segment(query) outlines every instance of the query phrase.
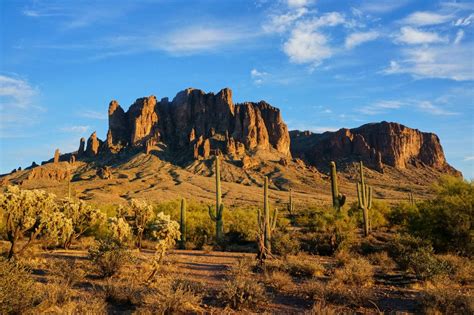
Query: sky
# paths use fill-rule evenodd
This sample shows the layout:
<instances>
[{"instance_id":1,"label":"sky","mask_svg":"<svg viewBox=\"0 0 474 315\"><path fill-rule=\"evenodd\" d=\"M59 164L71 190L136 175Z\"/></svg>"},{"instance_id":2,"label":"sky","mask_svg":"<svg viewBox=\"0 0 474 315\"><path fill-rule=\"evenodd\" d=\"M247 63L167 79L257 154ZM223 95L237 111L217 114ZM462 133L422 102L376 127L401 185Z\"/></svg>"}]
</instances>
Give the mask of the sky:
<instances>
[{"instance_id":1,"label":"sky","mask_svg":"<svg viewBox=\"0 0 474 315\"><path fill-rule=\"evenodd\" d=\"M213 0L191 1L170 0L102 1L0 0L0 173L6 173L19 166L25 167L51 158L58 147L62 153L77 150L80 137L88 137L94 130L102 140L106 137L108 104L114 98L126 109L140 96L174 97L179 91L192 87L216 93L225 86L233 90L234 102L265 100L280 109L289 128L319 132L356 127L369 122L392 121L438 135L449 163L463 172L466 178L474 178L474 5L473 1L397 0L336 1L330 0Z\"/></svg>"}]
</instances>

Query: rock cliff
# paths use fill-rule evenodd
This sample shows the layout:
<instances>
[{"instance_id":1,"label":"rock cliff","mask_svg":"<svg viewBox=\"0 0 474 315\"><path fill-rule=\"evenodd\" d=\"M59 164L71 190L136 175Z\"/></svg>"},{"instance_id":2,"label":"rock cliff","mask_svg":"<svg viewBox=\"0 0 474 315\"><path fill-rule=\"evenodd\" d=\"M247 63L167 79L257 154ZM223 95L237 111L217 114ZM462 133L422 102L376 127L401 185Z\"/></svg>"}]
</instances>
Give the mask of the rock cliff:
<instances>
[{"instance_id":1,"label":"rock cliff","mask_svg":"<svg viewBox=\"0 0 474 315\"><path fill-rule=\"evenodd\" d=\"M290 156L290 139L288 129L282 118L279 110L263 101L256 103L249 102L241 104L234 104L232 98L232 90L225 88L217 94L211 93L205 93L201 90L189 88L178 93L171 102L166 98L159 101L153 96L137 99L126 112L122 108L117 101L111 101L109 105L109 128L106 141L102 143L94 133L88 141L85 155L91 158L100 152L113 154L128 148L143 148L148 153L156 143L162 143L172 150L186 153L189 157L194 159L207 158L213 153L218 152L239 156L243 156L247 150L271 150L285 156Z\"/></svg>"},{"instance_id":2,"label":"rock cliff","mask_svg":"<svg viewBox=\"0 0 474 315\"><path fill-rule=\"evenodd\" d=\"M368 166L383 173L384 164L399 169L406 169L409 165L418 166L428 166L443 172L459 175L460 173L447 163L438 137L432 133L422 132L416 129L412 129L397 123L388 122L367 124L353 129L341 129L335 132L326 132L322 134L314 134L310 132L291 131L291 152L293 156L298 157L310 164L320 168L326 168L328 163L333 160L343 164L361 160Z\"/></svg>"}]
</instances>

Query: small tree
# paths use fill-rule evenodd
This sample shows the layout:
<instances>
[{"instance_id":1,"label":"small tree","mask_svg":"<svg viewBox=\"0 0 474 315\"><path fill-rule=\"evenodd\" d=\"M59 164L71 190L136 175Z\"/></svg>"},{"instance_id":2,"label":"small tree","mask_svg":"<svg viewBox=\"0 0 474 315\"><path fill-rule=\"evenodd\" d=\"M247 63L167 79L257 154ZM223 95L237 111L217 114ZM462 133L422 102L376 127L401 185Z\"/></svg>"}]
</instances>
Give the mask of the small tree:
<instances>
[{"instance_id":1,"label":"small tree","mask_svg":"<svg viewBox=\"0 0 474 315\"><path fill-rule=\"evenodd\" d=\"M82 200L77 201L70 198L66 198L59 203L59 211L64 214L64 216L70 220L72 226L70 232L65 239L61 244L67 250L75 239L76 240L85 233L89 231L94 225L99 223L105 220L105 215L99 210L88 205Z\"/></svg>"},{"instance_id":2,"label":"small tree","mask_svg":"<svg viewBox=\"0 0 474 315\"><path fill-rule=\"evenodd\" d=\"M154 216L153 207L154 206L150 205L144 200L132 199L130 203L130 213L131 217L128 218L131 225L136 238L136 245L140 250L142 246L142 241L145 230L152 221Z\"/></svg>"},{"instance_id":3,"label":"small tree","mask_svg":"<svg viewBox=\"0 0 474 315\"><path fill-rule=\"evenodd\" d=\"M9 251L8 258L12 258L15 254L24 251L40 234L46 227L47 219L47 214L56 211L56 205L54 201L55 196L40 190L23 190L16 186L8 186L5 192L0 195L0 210L4 218L5 226L6 239L10 242L11 246ZM15 250L16 243L24 237L28 237L26 244L17 252Z\"/></svg>"},{"instance_id":4,"label":"small tree","mask_svg":"<svg viewBox=\"0 0 474 315\"><path fill-rule=\"evenodd\" d=\"M153 270L149 278L149 280L153 278L157 272L160 265L168 250L174 247L176 243L176 240L180 238L180 226L178 222L171 220L170 216L161 212L157 214L157 215L150 227L152 234L153 238L157 240L156 251L153 260Z\"/></svg>"}]
</instances>

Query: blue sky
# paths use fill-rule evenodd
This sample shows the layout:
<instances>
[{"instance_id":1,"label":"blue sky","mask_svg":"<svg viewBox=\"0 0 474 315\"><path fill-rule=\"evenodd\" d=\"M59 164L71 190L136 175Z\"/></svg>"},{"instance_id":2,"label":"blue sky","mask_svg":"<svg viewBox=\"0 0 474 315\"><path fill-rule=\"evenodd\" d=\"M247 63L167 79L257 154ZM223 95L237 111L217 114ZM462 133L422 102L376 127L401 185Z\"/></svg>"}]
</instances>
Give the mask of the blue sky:
<instances>
[{"instance_id":1,"label":"blue sky","mask_svg":"<svg viewBox=\"0 0 474 315\"><path fill-rule=\"evenodd\" d=\"M80 137L87 137L96 130L100 138L105 139L107 127L107 108L110 100L115 99L126 109L138 97L153 95L172 98L178 91L191 87L217 92L224 87L233 88L235 102L264 100L280 108L290 129L306 129L319 132L384 120L399 122L413 128L438 133L449 162L464 173L467 178L474 178L474 86L473 51L474 5L472 1L389 1L275 0L157 1L149 0L127 1L85 1L1 0L0 9L0 173L51 158L56 147L66 153L77 149Z\"/></svg>"}]
</instances>

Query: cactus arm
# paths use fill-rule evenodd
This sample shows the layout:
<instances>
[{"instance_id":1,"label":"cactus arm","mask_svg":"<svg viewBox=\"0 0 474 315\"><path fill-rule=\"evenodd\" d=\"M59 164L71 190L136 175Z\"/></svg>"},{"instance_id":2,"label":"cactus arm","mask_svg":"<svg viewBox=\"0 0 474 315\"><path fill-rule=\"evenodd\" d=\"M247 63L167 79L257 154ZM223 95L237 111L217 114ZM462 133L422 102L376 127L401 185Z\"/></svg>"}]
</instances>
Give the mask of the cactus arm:
<instances>
[{"instance_id":1,"label":"cactus arm","mask_svg":"<svg viewBox=\"0 0 474 315\"><path fill-rule=\"evenodd\" d=\"M273 232L276 227L277 222L278 218L278 210L276 207L273 212L273 214L271 222L271 232Z\"/></svg>"},{"instance_id":2,"label":"cactus arm","mask_svg":"<svg viewBox=\"0 0 474 315\"><path fill-rule=\"evenodd\" d=\"M211 220L216 221L217 219L215 215L213 213L212 207L210 206L208 206L209 215L211 219Z\"/></svg>"}]
</instances>

